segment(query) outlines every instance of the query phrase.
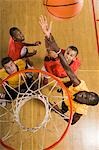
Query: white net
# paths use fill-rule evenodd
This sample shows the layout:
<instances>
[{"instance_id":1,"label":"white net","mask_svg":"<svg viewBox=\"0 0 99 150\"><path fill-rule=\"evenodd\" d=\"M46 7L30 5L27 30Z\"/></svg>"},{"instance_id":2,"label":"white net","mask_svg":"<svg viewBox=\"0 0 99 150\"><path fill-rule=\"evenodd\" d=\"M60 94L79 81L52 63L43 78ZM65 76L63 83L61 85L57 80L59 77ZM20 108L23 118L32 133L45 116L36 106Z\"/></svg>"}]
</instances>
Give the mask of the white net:
<instances>
[{"instance_id":1,"label":"white net","mask_svg":"<svg viewBox=\"0 0 99 150\"><path fill-rule=\"evenodd\" d=\"M0 138L5 142L17 150L30 150L35 148L35 150L41 150L46 149L52 145L57 145L54 143L62 138L64 132L69 126L70 125L63 120L72 116L67 116L60 112L54 107L58 105L61 109L61 105L64 100L68 98L68 91L65 91L66 95L62 95L62 94L57 92L58 87L59 88L63 88L61 89L65 90L63 83L57 78L49 74L46 75L51 77L50 78L49 82L45 85L43 85L43 79L45 72L38 70L33 70L29 69L31 70L26 70L15 73L15 74L10 76L3 81L2 85L4 89L6 92L6 96L7 100L2 100L2 102L6 101L8 105L4 106L3 106L1 102L0 107L0 127L2 131L0 134ZM29 75L27 78L27 74L33 74L33 75L29 77ZM25 142L26 140L27 138L27 142Z\"/></svg>"}]
</instances>

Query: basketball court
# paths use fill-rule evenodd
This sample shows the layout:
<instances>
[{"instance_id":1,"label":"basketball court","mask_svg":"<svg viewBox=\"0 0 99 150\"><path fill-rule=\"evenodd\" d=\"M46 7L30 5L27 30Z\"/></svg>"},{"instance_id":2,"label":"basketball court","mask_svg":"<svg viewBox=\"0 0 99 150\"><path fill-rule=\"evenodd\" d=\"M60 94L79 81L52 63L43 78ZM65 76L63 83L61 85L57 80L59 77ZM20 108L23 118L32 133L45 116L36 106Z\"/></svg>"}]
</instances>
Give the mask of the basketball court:
<instances>
[{"instance_id":1,"label":"basketball court","mask_svg":"<svg viewBox=\"0 0 99 150\"><path fill-rule=\"evenodd\" d=\"M89 107L88 113L85 117L84 114L79 121L75 125L71 126L58 114L52 111L51 110L47 102L49 100L45 97L50 97L54 102L57 98L57 104L60 100L60 96L62 98L60 94L57 95L57 86L56 81L57 79L51 76L52 80L51 80L54 84L56 89L53 93L53 85L49 87L40 88L40 91L38 91L38 97L35 97L35 93L33 93L34 97L31 97L30 93L24 96L23 97L26 103L21 103L20 96L18 101L17 101L11 105L9 104L7 108L0 108L0 138L5 142L0 145L0 150L10 149L17 150L51 150L49 149L58 150L99 150L99 105L93 107ZM42 44L34 49L37 49L37 54L31 58L36 69L40 69L43 65L43 59L46 54L46 50L44 44L44 36L41 30L39 23L39 19L40 15L46 15L49 22L53 21L52 32L59 46L64 49L70 45L73 45L77 47L79 51L79 57L81 61L81 66L77 73L79 78L85 80L88 86L90 91L95 91L93 92L99 93L99 39L98 35L99 29L99 4L98 0L94 0L84 1L84 4L80 12L75 16L71 18L65 19L57 19L48 13L45 5L43 0L0 0L0 60L7 55L7 50L9 38L9 28L14 26L20 28L24 34L26 42L34 42L40 40ZM64 85L60 83L58 86L64 89ZM10 147L8 148L4 148L4 143L7 145ZM38 86L41 78L38 78ZM29 48L30 53L33 48ZM50 89L51 92L46 91ZM40 123L44 120L43 124ZM23 80L24 78L23 74L22 76ZM31 100L35 98L35 101ZM40 75L45 73L42 72ZM43 100L47 103L42 102ZM14 116L14 121L12 120ZM14 115L11 113L14 112ZM17 112L16 110L17 105ZM71 115L68 116L71 117Z\"/></svg>"}]
</instances>

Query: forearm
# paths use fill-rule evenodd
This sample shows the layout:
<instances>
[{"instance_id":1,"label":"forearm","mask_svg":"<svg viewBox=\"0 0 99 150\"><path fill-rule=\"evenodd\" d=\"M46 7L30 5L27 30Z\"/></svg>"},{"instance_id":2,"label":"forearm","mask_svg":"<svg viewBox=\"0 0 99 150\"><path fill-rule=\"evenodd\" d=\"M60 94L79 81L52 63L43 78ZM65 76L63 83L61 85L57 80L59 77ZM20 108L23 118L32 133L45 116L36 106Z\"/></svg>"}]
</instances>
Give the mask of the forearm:
<instances>
[{"instance_id":1,"label":"forearm","mask_svg":"<svg viewBox=\"0 0 99 150\"><path fill-rule=\"evenodd\" d=\"M23 43L25 47L26 46L36 46L36 44L34 43Z\"/></svg>"},{"instance_id":2,"label":"forearm","mask_svg":"<svg viewBox=\"0 0 99 150\"><path fill-rule=\"evenodd\" d=\"M74 86L76 86L80 84L80 81L74 73L68 64L62 53L63 52L59 53L59 55L58 55L60 59L60 61L62 65L68 76L72 82Z\"/></svg>"},{"instance_id":3,"label":"forearm","mask_svg":"<svg viewBox=\"0 0 99 150\"><path fill-rule=\"evenodd\" d=\"M28 53L24 56L26 57L30 57L34 55L34 53Z\"/></svg>"},{"instance_id":4,"label":"forearm","mask_svg":"<svg viewBox=\"0 0 99 150\"><path fill-rule=\"evenodd\" d=\"M53 37L51 33L49 37L46 35L45 38L45 46L48 53L51 49L50 46L47 41L48 40L52 41Z\"/></svg>"},{"instance_id":5,"label":"forearm","mask_svg":"<svg viewBox=\"0 0 99 150\"><path fill-rule=\"evenodd\" d=\"M53 35L51 33L49 38L47 37L44 38L46 39L55 45L55 49L54 50L55 52L59 52L60 49L57 44L55 40ZM48 43L49 47L51 46L49 45ZM47 43L47 42L46 41L46 43Z\"/></svg>"},{"instance_id":6,"label":"forearm","mask_svg":"<svg viewBox=\"0 0 99 150\"><path fill-rule=\"evenodd\" d=\"M27 52L24 56L24 57L28 58L26 57L30 57L36 54L37 52L37 50L33 50L33 52L31 52L31 53L27 51Z\"/></svg>"}]
</instances>

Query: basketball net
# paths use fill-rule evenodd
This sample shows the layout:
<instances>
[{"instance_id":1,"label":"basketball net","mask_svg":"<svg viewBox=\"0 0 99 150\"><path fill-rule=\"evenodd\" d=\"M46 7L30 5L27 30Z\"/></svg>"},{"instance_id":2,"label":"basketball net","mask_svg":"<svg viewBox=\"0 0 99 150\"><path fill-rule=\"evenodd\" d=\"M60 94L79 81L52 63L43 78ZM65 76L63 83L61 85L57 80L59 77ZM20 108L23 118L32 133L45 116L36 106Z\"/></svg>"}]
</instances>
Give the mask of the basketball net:
<instances>
[{"instance_id":1,"label":"basketball net","mask_svg":"<svg viewBox=\"0 0 99 150\"><path fill-rule=\"evenodd\" d=\"M7 101L7 106L4 106L0 105L0 125L2 132L0 136L1 140L1 145L7 149L17 149L15 150L22 149L30 149L31 144L33 148L40 150L48 150L55 147L65 136L70 126L72 118L72 108L71 97L68 90L61 81L60 79L49 73L40 70L32 69L27 69L29 70L25 70L17 72L11 75L5 79L3 80L2 85L8 96L9 96L10 100L5 100L3 101ZM66 100L68 97L70 104L70 114L71 115L67 116L58 111L55 107L56 106L61 107L62 102ZM43 79L44 75L50 76L49 82L45 85L43 85ZM15 88L9 83L13 81L13 77L17 83L17 87ZM57 88L61 88L64 92L66 94L62 95L61 93L57 93ZM25 140L27 139L31 140L31 143L27 142L27 146ZM17 94L15 98L13 98L12 93L13 93ZM68 118L69 122L68 123L63 120L67 118ZM15 141L13 142L14 137Z\"/></svg>"}]
</instances>

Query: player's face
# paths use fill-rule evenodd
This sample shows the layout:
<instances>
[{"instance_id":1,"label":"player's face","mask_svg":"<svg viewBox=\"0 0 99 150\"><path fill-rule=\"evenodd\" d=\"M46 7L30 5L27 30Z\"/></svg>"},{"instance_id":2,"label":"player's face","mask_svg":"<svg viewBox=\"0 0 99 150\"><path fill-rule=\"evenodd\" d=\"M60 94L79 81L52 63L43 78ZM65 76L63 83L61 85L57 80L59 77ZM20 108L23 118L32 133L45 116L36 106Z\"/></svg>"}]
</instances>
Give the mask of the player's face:
<instances>
[{"instance_id":1,"label":"player's face","mask_svg":"<svg viewBox=\"0 0 99 150\"><path fill-rule=\"evenodd\" d=\"M64 56L68 63L69 64L74 60L77 54L75 51L70 48L67 48L67 49L64 54Z\"/></svg>"},{"instance_id":2,"label":"player's face","mask_svg":"<svg viewBox=\"0 0 99 150\"><path fill-rule=\"evenodd\" d=\"M16 41L21 42L25 40L25 38L23 34L20 30L15 30L14 33L13 39Z\"/></svg>"},{"instance_id":3,"label":"player's face","mask_svg":"<svg viewBox=\"0 0 99 150\"><path fill-rule=\"evenodd\" d=\"M8 63L4 65L4 68L8 74L12 74L16 72L17 72L17 68L16 64L12 61L8 62Z\"/></svg>"},{"instance_id":4,"label":"player's face","mask_svg":"<svg viewBox=\"0 0 99 150\"><path fill-rule=\"evenodd\" d=\"M76 94L75 95L75 100L80 103L90 105L90 102L94 101L95 97L95 94L93 92L81 91Z\"/></svg>"}]
</instances>

